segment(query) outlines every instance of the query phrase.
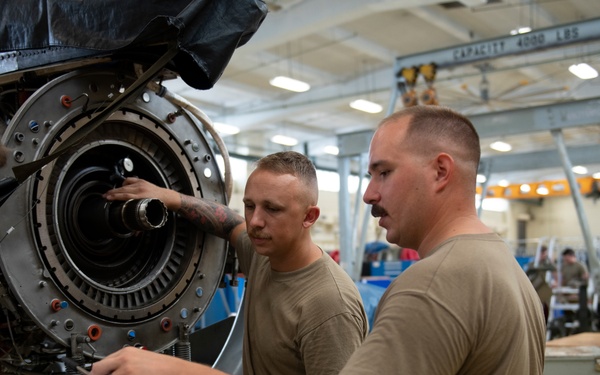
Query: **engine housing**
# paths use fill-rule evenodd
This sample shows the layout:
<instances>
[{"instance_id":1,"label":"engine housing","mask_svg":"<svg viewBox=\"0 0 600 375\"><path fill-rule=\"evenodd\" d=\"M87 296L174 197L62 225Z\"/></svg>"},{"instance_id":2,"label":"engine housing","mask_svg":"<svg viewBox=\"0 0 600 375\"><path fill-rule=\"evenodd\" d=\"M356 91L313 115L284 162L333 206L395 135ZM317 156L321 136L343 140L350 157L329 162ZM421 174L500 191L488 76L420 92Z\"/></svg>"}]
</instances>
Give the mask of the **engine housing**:
<instances>
[{"instance_id":1,"label":"engine housing","mask_svg":"<svg viewBox=\"0 0 600 375\"><path fill-rule=\"evenodd\" d=\"M135 227L136 217L124 217L125 208L112 206L101 197L104 192L120 183L124 177L137 176L160 186L225 204L227 199L212 140L205 135L200 122L189 113L147 89L141 91L123 107L113 113L81 141L74 142L92 119L136 80L134 64L123 62L92 65L68 72L39 73L31 80L21 73L3 77L0 101L4 125L0 123L1 142L9 151L6 165L0 169L0 178L12 175L11 168L37 160L56 151L61 145L72 142L67 151L22 182L1 207L0 232L0 301L6 320L0 327L3 374L24 369L39 372L60 372L57 357L66 356L79 360L100 358L128 345L167 351L188 334L207 307L222 279L227 257L227 241L202 232L175 213L162 211L154 202L146 202L133 209L133 213L161 222L163 214L166 222L153 228Z\"/></svg>"}]
</instances>

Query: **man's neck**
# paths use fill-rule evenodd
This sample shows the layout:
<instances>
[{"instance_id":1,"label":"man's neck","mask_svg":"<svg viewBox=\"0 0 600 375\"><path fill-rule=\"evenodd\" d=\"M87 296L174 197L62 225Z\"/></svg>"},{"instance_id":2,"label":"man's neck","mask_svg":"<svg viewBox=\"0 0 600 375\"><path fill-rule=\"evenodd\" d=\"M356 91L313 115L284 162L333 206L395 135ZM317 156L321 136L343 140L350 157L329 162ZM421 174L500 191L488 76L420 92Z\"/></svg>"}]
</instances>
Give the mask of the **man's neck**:
<instances>
[{"instance_id":1,"label":"man's neck","mask_svg":"<svg viewBox=\"0 0 600 375\"><path fill-rule=\"evenodd\" d=\"M475 215L458 216L442 224L436 225L429 230L427 235L421 243L418 249L418 251L420 258L425 258L430 252L433 249L446 240L459 235L468 234L477 234L492 233L492 230L488 227Z\"/></svg>"},{"instance_id":2,"label":"man's neck","mask_svg":"<svg viewBox=\"0 0 600 375\"><path fill-rule=\"evenodd\" d=\"M311 264L320 259L323 253L321 249L315 244L309 241L306 245L301 247L282 256L281 258L269 257L271 269L278 272L290 272L298 270Z\"/></svg>"}]
</instances>

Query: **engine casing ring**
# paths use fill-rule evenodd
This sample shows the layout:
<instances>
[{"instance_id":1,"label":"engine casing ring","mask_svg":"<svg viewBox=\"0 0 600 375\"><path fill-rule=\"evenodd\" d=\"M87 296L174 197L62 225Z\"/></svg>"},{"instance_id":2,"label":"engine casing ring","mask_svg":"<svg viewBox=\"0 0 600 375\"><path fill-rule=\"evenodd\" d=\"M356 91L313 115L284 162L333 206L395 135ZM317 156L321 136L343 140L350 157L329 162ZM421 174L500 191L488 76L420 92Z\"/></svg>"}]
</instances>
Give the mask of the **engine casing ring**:
<instances>
[{"instance_id":1,"label":"engine casing ring","mask_svg":"<svg viewBox=\"0 0 600 375\"><path fill-rule=\"evenodd\" d=\"M175 327L193 327L209 304L221 280L227 254L226 241L204 233L171 212L165 227L133 236L95 238L93 226L85 228L85 215L80 213L83 201L97 200L110 185L110 166L123 154L133 159L136 168L133 173L154 183L188 194L226 203L223 182L210 141L205 136L198 121L163 98L144 90L133 101L114 113L82 141L23 183L3 205L0 230L16 229L0 243L0 264L3 280L11 291L19 313L25 313L45 334L66 347L71 347L73 334L87 337L90 325L103 333L93 344L95 352L84 346L84 354L99 358L128 345L138 345L153 350L162 350L174 345L179 335L176 329L166 331L161 328L161 320L169 318ZM53 152L60 144L77 135L101 109L135 80L127 69L114 69L75 71L54 79L36 91L18 110L2 137L2 143L12 150L12 157L0 173L10 175L9 168L38 159ZM73 101L69 107L61 105L61 96L78 97L87 93L88 101ZM168 115L178 112L175 123L167 122ZM33 133L32 120L40 125Z\"/></svg>"}]
</instances>

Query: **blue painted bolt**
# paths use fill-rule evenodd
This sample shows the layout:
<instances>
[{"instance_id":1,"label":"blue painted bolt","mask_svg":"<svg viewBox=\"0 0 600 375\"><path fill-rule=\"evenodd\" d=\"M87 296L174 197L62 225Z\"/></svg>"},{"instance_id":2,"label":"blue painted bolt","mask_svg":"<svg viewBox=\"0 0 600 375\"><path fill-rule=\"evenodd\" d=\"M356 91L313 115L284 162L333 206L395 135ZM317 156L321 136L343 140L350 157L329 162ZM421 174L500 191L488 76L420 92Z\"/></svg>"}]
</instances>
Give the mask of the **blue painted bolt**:
<instances>
[{"instance_id":1,"label":"blue painted bolt","mask_svg":"<svg viewBox=\"0 0 600 375\"><path fill-rule=\"evenodd\" d=\"M133 330L129 330L127 334L127 337L129 341L133 341L134 340L136 336L136 332Z\"/></svg>"},{"instance_id":2,"label":"blue painted bolt","mask_svg":"<svg viewBox=\"0 0 600 375\"><path fill-rule=\"evenodd\" d=\"M180 314L181 318L186 319L188 316L188 310L186 308L182 308L184 309L181 309Z\"/></svg>"},{"instance_id":3,"label":"blue painted bolt","mask_svg":"<svg viewBox=\"0 0 600 375\"><path fill-rule=\"evenodd\" d=\"M203 293L203 289L201 287L197 287L199 288L196 288L196 294L198 297L202 297Z\"/></svg>"},{"instance_id":4,"label":"blue painted bolt","mask_svg":"<svg viewBox=\"0 0 600 375\"><path fill-rule=\"evenodd\" d=\"M56 312L60 310L68 307L68 302L66 301L61 301L55 298L55 299L52 300L50 304L51 309Z\"/></svg>"},{"instance_id":5,"label":"blue painted bolt","mask_svg":"<svg viewBox=\"0 0 600 375\"><path fill-rule=\"evenodd\" d=\"M32 132L37 133L39 130L39 124L35 121L33 120L29 122L29 127Z\"/></svg>"}]
</instances>

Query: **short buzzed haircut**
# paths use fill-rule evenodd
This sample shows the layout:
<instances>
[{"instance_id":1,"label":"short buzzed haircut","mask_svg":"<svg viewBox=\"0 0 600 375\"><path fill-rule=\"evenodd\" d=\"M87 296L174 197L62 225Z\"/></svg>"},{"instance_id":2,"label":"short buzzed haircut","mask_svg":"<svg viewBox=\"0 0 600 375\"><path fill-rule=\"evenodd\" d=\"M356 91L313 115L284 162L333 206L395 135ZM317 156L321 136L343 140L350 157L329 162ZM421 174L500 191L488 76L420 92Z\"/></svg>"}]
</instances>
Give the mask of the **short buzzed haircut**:
<instances>
[{"instance_id":1,"label":"short buzzed haircut","mask_svg":"<svg viewBox=\"0 0 600 375\"><path fill-rule=\"evenodd\" d=\"M318 200L318 184L315 166L308 157L300 153L293 151L284 151L268 155L258 160L255 164L255 169L269 171L276 174L289 174L298 178L305 186L311 197L310 202L311 205L316 205Z\"/></svg>"},{"instance_id":2,"label":"short buzzed haircut","mask_svg":"<svg viewBox=\"0 0 600 375\"><path fill-rule=\"evenodd\" d=\"M562 253L562 256L575 256L575 254L574 250L570 248L566 248Z\"/></svg>"},{"instance_id":3,"label":"short buzzed haircut","mask_svg":"<svg viewBox=\"0 0 600 375\"><path fill-rule=\"evenodd\" d=\"M393 122L405 117L410 117L409 126L406 139L414 141L421 150L425 152L429 149L423 145L433 144L436 140L438 144L445 144L451 142L458 146L464 156L465 160L472 164L474 172L476 175L479 164L481 153L480 141L476 130L470 120L465 116L449 108L440 106L428 106L420 105L418 106L408 107L398 111L384 119L380 122L380 126L388 123Z\"/></svg>"}]
</instances>

